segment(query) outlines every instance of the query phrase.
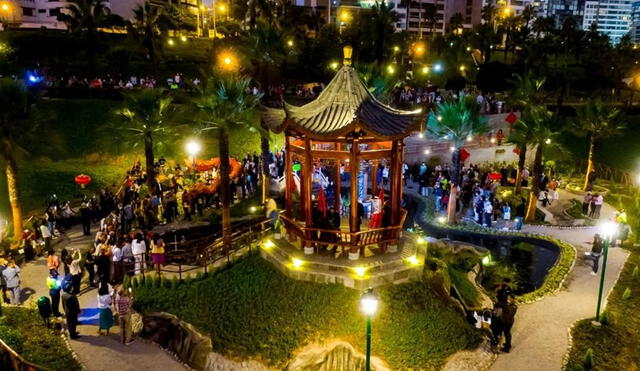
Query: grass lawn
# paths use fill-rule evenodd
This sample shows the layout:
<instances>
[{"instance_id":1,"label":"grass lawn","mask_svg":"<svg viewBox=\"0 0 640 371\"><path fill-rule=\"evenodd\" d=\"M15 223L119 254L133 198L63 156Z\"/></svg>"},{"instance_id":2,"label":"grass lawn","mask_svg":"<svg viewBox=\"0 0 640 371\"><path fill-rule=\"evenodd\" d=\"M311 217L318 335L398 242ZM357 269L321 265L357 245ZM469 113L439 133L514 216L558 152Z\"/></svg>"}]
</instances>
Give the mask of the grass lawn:
<instances>
[{"instance_id":1,"label":"grass lawn","mask_svg":"<svg viewBox=\"0 0 640 371\"><path fill-rule=\"evenodd\" d=\"M61 371L74 370L78 370L82 368L74 358L59 334L46 327L36 309L23 307L11 307L3 306L4 316L0 318L0 338L25 359L38 365Z\"/></svg>"},{"instance_id":2,"label":"grass lawn","mask_svg":"<svg viewBox=\"0 0 640 371\"><path fill-rule=\"evenodd\" d=\"M593 318L583 320L578 322L572 332L573 340L573 346L569 354L567 370L583 370L583 363L587 349L593 349L594 370L636 370L640 361L640 319L638 315L640 309L640 277L634 277L633 272L640 264L640 251L634 247L630 256L620 276L619 280L610 295L606 309L608 319L610 323L597 328L590 325ZM631 294L628 299L624 299L624 293L628 288Z\"/></svg>"},{"instance_id":3,"label":"grass lawn","mask_svg":"<svg viewBox=\"0 0 640 371\"><path fill-rule=\"evenodd\" d=\"M364 319L358 308L360 292L338 285L317 284L290 279L257 255L250 255L201 279L187 280L183 283L145 284L134 289L135 303L139 310L169 312L192 324L212 338L214 350L232 357L261 359L275 367L285 366L295 350L311 342L339 338L349 342L362 352L364 348ZM373 355L380 357L395 369L440 369L447 357L460 350L475 348L481 340L480 334L466 322L458 311L438 298L423 282L386 286L375 290L380 297L381 309L374 319L373 332Z\"/></svg>"}]
</instances>

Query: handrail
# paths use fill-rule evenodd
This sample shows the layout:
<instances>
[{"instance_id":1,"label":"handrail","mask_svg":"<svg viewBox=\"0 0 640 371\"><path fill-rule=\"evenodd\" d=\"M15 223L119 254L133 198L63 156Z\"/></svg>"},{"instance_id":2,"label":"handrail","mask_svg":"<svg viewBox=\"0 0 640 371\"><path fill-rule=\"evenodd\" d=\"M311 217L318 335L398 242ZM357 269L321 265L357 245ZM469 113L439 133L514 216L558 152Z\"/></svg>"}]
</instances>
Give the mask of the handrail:
<instances>
[{"instance_id":1,"label":"handrail","mask_svg":"<svg viewBox=\"0 0 640 371\"><path fill-rule=\"evenodd\" d=\"M13 370L20 371L54 371L53 369L35 364L26 360L8 345L0 338L0 348L4 349L9 355L12 365Z\"/></svg>"}]
</instances>

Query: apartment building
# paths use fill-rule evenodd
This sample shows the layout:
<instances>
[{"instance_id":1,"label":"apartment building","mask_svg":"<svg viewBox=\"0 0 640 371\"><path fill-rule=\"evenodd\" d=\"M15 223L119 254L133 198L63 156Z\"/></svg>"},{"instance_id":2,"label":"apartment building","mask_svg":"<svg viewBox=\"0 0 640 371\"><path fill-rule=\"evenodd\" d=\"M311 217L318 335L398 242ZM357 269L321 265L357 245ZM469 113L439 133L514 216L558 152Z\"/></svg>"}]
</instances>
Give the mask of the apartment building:
<instances>
[{"instance_id":1,"label":"apartment building","mask_svg":"<svg viewBox=\"0 0 640 371\"><path fill-rule=\"evenodd\" d=\"M598 31L609 36L611 42L615 44L619 42L621 38L631 30L632 24L632 0L588 0L585 2L583 22L582 26L585 30L595 24Z\"/></svg>"}]
</instances>

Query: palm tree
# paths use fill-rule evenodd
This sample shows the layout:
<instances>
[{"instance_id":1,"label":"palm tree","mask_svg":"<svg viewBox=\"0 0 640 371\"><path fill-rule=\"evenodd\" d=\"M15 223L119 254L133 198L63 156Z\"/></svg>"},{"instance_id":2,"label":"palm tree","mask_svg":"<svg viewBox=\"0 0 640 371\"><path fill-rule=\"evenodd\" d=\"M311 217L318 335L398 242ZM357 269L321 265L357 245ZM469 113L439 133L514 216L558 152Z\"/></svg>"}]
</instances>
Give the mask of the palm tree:
<instances>
[{"instance_id":1,"label":"palm tree","mask_svg":"<svg viewBox=\"0 0 640 371\"><path fill-rule=\"evenodd\" d=\"M537 79L531 74L525 75L516 75L512 83L514 87L509 95L509 105L523 114L528 110L535 109L544 103L544 92L543 87L545 83L545 78ZM521 130L527 128L520 126L514 126L514 131L507 140L518 148L519 154L517 173L514 193L519 196L521 188L522 174L525 166L527 150L527 146L531 138L531 133L527 131Z\"/></svg>"},{"instance_id":2,"label":"palm tree","mask_svg":"<svg viewBox=\"0 0 640 371\"><path fill-rule=\"evenodd\" d=\"M110 27L119 25L124 26L124 20L117 15L111 14L110 10L106 5L106 0L69 0L66 8L66 12L61 12L57 17L58 20L65 23L70 31L75 33L82 34L86 37L86 44L89 66L90 77L94 77L96 69L95 63L97 43L98 28L105 27Z\"/></svg>"},{"instance_id":3,"label":"palm tree","mask_svg":"<svg viewBox=\"0 0 640 371\"><path fill-rule=\"evenodd\" d=\"M388 48L385 47L390 41L395 29L395 24L398 20L398 15L386 1L380 2L376 1L372 7L372 12L370 20L370 32L374 35L373 39L374 47L374 58L379 64L383 62L384 53Z\"/></svg>"},{"instance_id":4,"label":"palm tree","mask_svg":"<svg viewBox=\"0 0 640 371\"><path fill-rule=\"evenodd\" d=\"M558 118L544 106L539 106L535 107L531 107L523 113L521 117L515 125L514 131L526 134L529 144L536 147L535 152L532 173L532 183L525 220L529 222L535 221L535 215L539 192L540 192L540 183L543 170L542 157L544 149L553 143L557 134Z\"/></svg>"},{"instance_id":5,"label":"palm tree","mask_svg":"<svg viewBox=\"0 0 640 371\"><path fill-rule=\"evenodd\" d=\"M224 248L228 253L231 243L230 214L230 189L229 134L231 127L244 126L253 131L258 131L264 137L268 136L267 132L261 127L259 118L256 109L260 99L259 95L253 95L248 92L251 79L246 79L233 75L225 75L216 80L211 78L202 87L197 98L193 102L194 106L201 114L198 120L200 124L200 130L205 132L215 131L218 142L220 165L220 193L222 201L222 231Z\"/></svg>"},{"instance_id":6,"label":"palm tree","mask_svg":"<svg viewBox=\"0 0 640 371\"><path fill-rule=\"evenodd\" d=\"M626 124L622 112L611 104L606 102L599 98L594 98L586 101L584 105L578 106L576 109L577 116L572 125L576 132L588 135L589 145L587 169L585 175L583 190L586 190L589 182L589 176L593 169L593 160L596 143L599 139L620 135Z\"/></svg>"},{"instance_id":7,"label":"palm tree","mask_svg":"<svg viewBox=\"0 0 640 371\"><path fill-rule=\"evenodd\" d=\"M163 31L165 31L175 24L167 7L154 4L146 0L143 4L138 4L133 10L134 15L133 20L130 26L130 33L135 37L141 40L142 45L147 49L148 56L152 64L155 73L157 74L158 60L158 53L162 48L162 43L159 41Z\"/></svg>"},{"instance_id":8,"label":"palm tree","mask_svg":"<svg viewBox=\"0 0 640 371\"><path fill-rule=\"evenodd\" d=\"M437 7L433 4L424 4L425 19L430 28L431 38L432 40L435 39L436 33L435 28L436 30L438 12ZM422 27L420 23L420 31L419 35L422 36ZM422 7L422 3L417 3ZM419 14L421 17L421 9Z\"/></svg>"},{"instance_id":9,"label":"palm tree","mask_svg":"<svg viewBox=\"0 0 640 371\"><path fill-rule=\"evenodd\" d=\"M17 169L16 153L20 147L18 142L25 132L24 120L28 112L28 96L26 88L23 84L15 80L6 78L0 79L0 106L3 107L0 111L0 154L5 166L5 171L7 182L9 201L12 213L13 226L15 239L19 239L22 232L22 215L19 200L19 189L17 181Z\"/></svg>"},{"instance_id":10,"label":"palm tree","mask_svg":"<svg viewBox=\"0 0 640 371\"><path fill-rule=\"evenodd\" d=\"M486 120L481 114L481 106L471 97L467 97L461 96L458 100L448 101L437 104L436 111L431 113L427 120L427 131L438 138L451 141L453 145L450 176L451 187L448 211L448 223L455 223L455 218L457 189L461 184L460 152L466 139L483 133L487 131Z\"/></svg>"},{"instance_id":11,"label":"palm tree","mask_svg":"<svg viewBox=\"0 0 640 371\"><path fill-rule=\"evenodd\" d=\"M456 33L458 29L462 29L463 27L464 22L464 18L462 14L460 13L454 13L456 14L452 15L449 21L449 28L448 26L449 33L455 34Z\"/></svg>"},{"instance_id":12,"label":"palm tree","mask_svg":"<svg viewBox=\"0 0 640 371\"><path fill-rule=\"evenodd\" d=\"M416 2L413 0L401 0L400 3L400 7L404 7L406 9L405 16L405 26L404 30L408 32L409 24L409 17L410 7Z\"/></svg>"},{"instance_id":13,"label":"palm tree","mask_svg":"<svg viewBox=\"0 0 640 371\"><path fill-rule=\"evenodd\" d=\"M273 25L263 20L259 20L252 31L248 33L241 43L243 49L242 53L246 55L251 67L251 75L254 81L259 84L263 91L268 93L271 85L280 78L282 67L288 56L294 54L293 49L287 46L288 39L286 34ZM268 138L262 136L261 141L262 163L262 187L263 201L266 200L270 182L268 169L270 154ZM264 94L264 100L269 100L275 97ZM271 102L265 102L268 106Z\"/></svg>"},{"instance_id":14,"label":"palm tree","mask_svg":"<svg viewBox=\"0 0 640 371\"><path fill-rule=\"evenodd\" d=\"M123 107L117 112L128 125L123 129L128 132L134 134L132 138L136 138L138 145L140 137L144 147L147 185L150 193L155 193L155 166L154 147L157 143L154 142L155 137L160 137L174 132L175 127L169 124L168 117L171 102L173 98L165 97L163 89L146 89L135 93L125 94Z\"/></svg>"}]
</instances>

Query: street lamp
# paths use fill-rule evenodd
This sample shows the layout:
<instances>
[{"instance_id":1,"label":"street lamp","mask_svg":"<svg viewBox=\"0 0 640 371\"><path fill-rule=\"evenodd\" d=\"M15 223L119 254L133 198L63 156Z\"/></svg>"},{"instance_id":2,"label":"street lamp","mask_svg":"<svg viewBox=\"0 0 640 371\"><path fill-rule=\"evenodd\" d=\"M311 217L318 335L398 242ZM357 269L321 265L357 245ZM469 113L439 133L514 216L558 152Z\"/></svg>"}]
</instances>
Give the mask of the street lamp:
<instances>
[{"instance_id":1,"label":"street lamp","mask_svg":"<svg viewBox=\"0 0 640 371\"><path fill-rule=\"evenodd\" d=\"M218 65L221 69L226 71L229 72L234 71L236 70L238 66L238 62L234 54L228 51L222 51L218 56Z\"/></svg>"},{"instance_id":2,"label":"street lamp","mask_svg":"<svg viewBox=\"0 0 640 371\"><path fill-rule=\"evenodd\" d=\"M192 162L192 167L194 174L195 172L195 162L197 154L201 151L201 147L200 143L194 140L191 140L185 144L185 149L187 153L191 158Z\"/></svg>"},{"instance_id":3,"label":"street lamp","mask_svg":"<svg viewBox=\"0 0 640 371\"><path fill-rule=\"evenodd\" d=\"M610 240L614 235L616 233L617 227L616 223L609 221L604 223L601 227L601 232L604 238L604 252L600 283L599 287L596 314L596 323L600 323L600 313L602 297L605 275L606 266L607 262L608 251Z\"/></svg>"},{"instance_id":4,"label":"street lamp","mask_svg":"<svg viewBox=\"0 0 640 371\"><path fill-rule=\"evenodd\" d=\"M371 334L372 322L371 318L376 312L378 308L378 299L373 293L373 289L369 289L361 296L360 303L360 308L363 313L366 317L366 350L365 367L365 371L370 371L371 338Z\"/></svg>"}]
</instances>

